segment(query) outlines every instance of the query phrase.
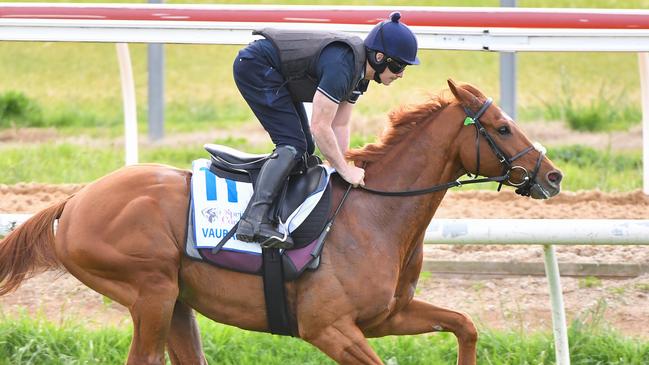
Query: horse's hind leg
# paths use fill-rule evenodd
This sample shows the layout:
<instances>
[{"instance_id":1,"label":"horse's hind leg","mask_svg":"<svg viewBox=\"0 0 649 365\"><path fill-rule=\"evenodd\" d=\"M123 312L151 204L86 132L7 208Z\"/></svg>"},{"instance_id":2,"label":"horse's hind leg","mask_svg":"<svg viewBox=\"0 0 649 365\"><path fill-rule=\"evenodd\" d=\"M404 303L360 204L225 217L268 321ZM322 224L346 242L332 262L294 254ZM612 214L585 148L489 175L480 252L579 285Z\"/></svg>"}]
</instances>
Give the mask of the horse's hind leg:
<instances>
[{"instance_id":1,"label":"horse's hind leg","mask_svg":"<svg viewBox=\"0 0 649 365\"><path fill-rule=\"evenodd\" d=\"M167 340L168 352L172 365L203 365L208 364L203 353L199 331L195 316L191 308L182 302L177 301L174 308L170 331Z\"/></svg>"},{"instance_id":2,"label":"horse's hind leg","mask_svg":"<svg viewBox=\"0 0 649 365\"><path fill-rule=\"evenodd\" d=\"M449 331L455 334L458 341L458 365L476 365L476 348L478 336L476 328L472 320L467 314L435 306L431 304L417 299L414 299L401 310L376 327L366 331L367 337L377 337L389 335L408 335L432 332L435 331Z\"/></svg>"},{"instance_id":3,"label":"horse's hind leg","mask_svg":"<svg viewBox=\"0 0 649 365\"><path fill-rule=\"evenodd\" d=\"M175 304L178 293L178 287L170 282L153 281L140 287L137 299L129 308L133 321L133 337L127 363L129 365L163 365L165 361L165 346L169 332Z\"/></svg>"},{"instance_id":4,"label":"horse's hind leg","mask_svg":"<svg viewBox=\"0 0 649 365\"><path fill-rule=\"evenodd\" d=\"M160 365L164 364L164 353L175 304L179 290L176 264L164 264L168 259L160 255L149 260L156 265L149 265L142 260L136 260L120 253L102 242L93 242L94 250L71 251L62 258L66 268L76 277L89 287L123 305L129 309L133 322L133 336L127 364ZM75 255L84 255L86 260L83 265L77 264L78 259ZM157 252L159 254L164 251L161 247Z\"/></svg>"},{"instance_id":5,"label":"horse's hind leg","mask_svg":"<svg viewBox=\"0 0 649 365\"><path fill-rule=\"evenodd\" d=\"M307 330L303 335L303 339L317 347L339 364L348 365L380 365L384 364L371 347L361 331L353 321L347 320L334 323L327 327L311 335Z\"/></svg>"}]
</instances>

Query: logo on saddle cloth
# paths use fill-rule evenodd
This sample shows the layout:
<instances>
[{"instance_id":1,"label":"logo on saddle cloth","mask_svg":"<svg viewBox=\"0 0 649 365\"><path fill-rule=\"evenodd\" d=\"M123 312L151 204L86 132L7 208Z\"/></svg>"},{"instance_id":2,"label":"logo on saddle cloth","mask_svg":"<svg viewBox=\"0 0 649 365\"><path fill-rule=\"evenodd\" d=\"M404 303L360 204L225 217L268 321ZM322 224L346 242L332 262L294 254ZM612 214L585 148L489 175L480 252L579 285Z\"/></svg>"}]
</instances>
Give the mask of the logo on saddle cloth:
<instances>
[{"instance_id":1,"label":"logo on saddle cloth","mask_svg":"<svg viewBox=\"0 0 649 365\"><path fill-rule=\"evenodd\" d=\"M253 193L253 177L249 172L230 170L212 165L212 160L200 159L192 163L191 195L186 252L190 257L208 262L217 266L248 273L261 274L261 246L257 243L239 241L233 236L217 250L214 249L229 233L241 217ZM330 203L329 177L332 171L320 165L308 169L304 174L293 175L289 178L286 193L278 204L279 230L285 233L287 229L295 244L294 249L283 252L286 281L294 279L319 256L322 242L318 242L328 218Z\"/></svg>"}]
</instances>

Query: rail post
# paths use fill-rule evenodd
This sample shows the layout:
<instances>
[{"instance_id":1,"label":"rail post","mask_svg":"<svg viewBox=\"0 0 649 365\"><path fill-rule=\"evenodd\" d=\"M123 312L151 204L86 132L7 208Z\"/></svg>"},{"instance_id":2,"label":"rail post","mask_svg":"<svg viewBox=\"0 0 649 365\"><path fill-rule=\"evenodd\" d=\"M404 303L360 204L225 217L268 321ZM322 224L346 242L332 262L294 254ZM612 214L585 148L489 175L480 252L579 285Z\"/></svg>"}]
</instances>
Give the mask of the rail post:
<instances>
[{"instance_id":1,"label":"rail post","mask_svg":"<svg viewBox=\"0 0 649 365\"><path fill-rule=\"evenodd\" d=\"M559 268L555 253L554 245L543 245L545 266L549 285L552 313L552 319L555 345L556 365L570 365L569 348L565 311L563 297L561 288Z\"/></svg>"},{"instance_id":2,"label":"rail post","mask_svg":"<svg viewBox=\"0 0 649 365\"><path fill-rule=\"evenodd\" d=\"M643 191L645 195L649 195L649 53L643 51L642 53L638 53L639 61L641 92L642 123L643 125L642 129L643 139Z\"/></svg>"},{"instance_id":3,"label":"rail post","mask_svg":"<svg viewBox=\"0 0 649 365\"><path fill-rule=\"evenodd\" d=\"M136 101L134 81L128 44L124 43L116 43L122 90L125 128L125 161L126 165L138 164L138 141Z\"/></svg>"}]
</instances>

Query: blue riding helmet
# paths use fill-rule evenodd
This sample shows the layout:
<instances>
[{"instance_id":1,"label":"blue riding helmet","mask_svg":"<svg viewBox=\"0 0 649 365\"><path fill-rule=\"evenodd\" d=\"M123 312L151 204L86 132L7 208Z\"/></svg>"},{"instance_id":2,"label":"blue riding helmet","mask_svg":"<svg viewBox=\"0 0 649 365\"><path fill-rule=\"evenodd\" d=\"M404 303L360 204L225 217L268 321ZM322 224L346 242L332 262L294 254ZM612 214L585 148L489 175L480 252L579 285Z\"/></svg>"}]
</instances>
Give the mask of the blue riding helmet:
<instances>
[{"instance_id":1,"label":"blue riding helmet","mask_svg":"<svg viewBox=\"0 0 649 365\"><path fill-rule=\"evenodd\" d=\"M386 57L390 57L409 65L418 65L420 62L417 56L418 47L416 38L412 31L404 24L400 22L401 15L398 11L390 14L389 18L375 26L364 40L364 44L368 50L384 53Z\"/></svg>"}]
</instances>

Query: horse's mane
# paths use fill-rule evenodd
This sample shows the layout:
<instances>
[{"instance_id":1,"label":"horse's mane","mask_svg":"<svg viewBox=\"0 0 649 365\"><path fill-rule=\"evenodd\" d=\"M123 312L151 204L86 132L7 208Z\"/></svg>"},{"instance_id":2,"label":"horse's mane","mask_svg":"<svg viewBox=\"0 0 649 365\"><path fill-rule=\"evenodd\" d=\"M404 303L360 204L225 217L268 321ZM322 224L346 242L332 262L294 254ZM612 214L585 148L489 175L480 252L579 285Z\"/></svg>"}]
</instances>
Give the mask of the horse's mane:
<instances>
[{"instance_id":1,"label":"horse's mane","mask_svg":"<svg viewBox=\"0 0 649 365\"><path fill-rule=\"evenodd\" d=\"M365 161L370 162L375 161L382 156L393 146L401 142L410 132L416 128L421 128L425 121L433 120L437 113L438 113L455 100L452 96L448 97L444 92L440 94L432 96L427 102L417 105L402 106L390 112L388 124L382 133L378 142L370 143L360 148L351 150L346 153L346 157L350 160L357 162Z\"/></svg>"}]
</instances>

